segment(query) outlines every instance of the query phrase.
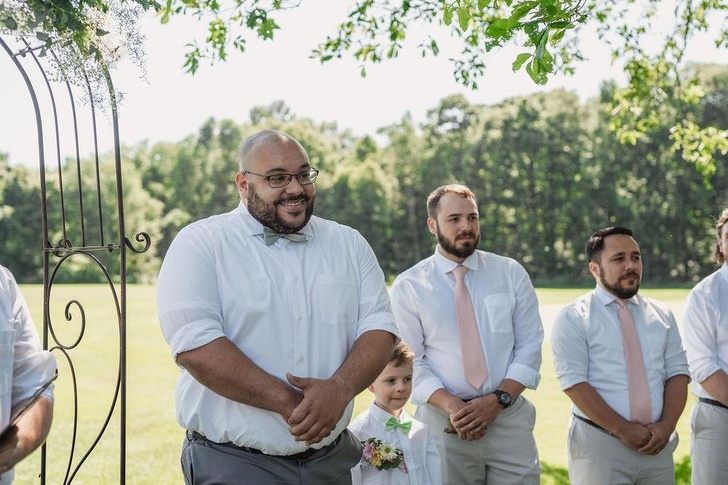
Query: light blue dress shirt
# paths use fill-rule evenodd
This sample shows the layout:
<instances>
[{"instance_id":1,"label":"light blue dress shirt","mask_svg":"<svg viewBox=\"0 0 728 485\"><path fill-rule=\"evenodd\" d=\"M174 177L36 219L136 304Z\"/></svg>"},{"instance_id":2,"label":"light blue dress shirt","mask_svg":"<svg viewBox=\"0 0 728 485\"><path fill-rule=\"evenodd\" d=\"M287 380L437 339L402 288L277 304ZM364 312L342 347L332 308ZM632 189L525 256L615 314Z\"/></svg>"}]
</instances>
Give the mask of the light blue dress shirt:
<instances>
[{"instance_id":1,"label":"light blue dress shirt","mask_svg":"<svg viewBox=\"0 0 728 485\"><path fill-rule=\"evenodd\" d=\"M594 290L578 298L563 308L556 317L552 330L551 341L555 371L563 391L583 382L590 384L613 410L629 421L630 416L627 370L622 337L617 314L616 297L598 285ZM662 414L664 397L664 384L670 378L680 374L689 375L686 357L677 325L672 313L664 304L636 294L626 302L633 316L645 365L651 403L651 414L653 422L659 421ZM581 416L586 417L573 403L572 411Z\"/></svg>"}]
</instances>

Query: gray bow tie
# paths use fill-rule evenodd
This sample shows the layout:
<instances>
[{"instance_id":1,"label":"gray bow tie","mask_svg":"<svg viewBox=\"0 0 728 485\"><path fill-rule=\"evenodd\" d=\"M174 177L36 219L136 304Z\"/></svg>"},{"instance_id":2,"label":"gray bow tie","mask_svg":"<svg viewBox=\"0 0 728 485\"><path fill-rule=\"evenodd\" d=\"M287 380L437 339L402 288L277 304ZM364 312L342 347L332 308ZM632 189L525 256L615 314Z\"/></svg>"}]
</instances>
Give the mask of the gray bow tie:
<instances>
[{"instance_id":1,"label":"gray bow tie","mask_svg":"<svg viewBox=\"0 0 728 485\"><path fill-rule=\"evenodd\" d=\"M263 231L264 241L267 246L269 246L275 243L275 241L282 237L286 238L293 242L302 243L306 242L306 236L301 233L293 233L287 234L279 233L268 227L264 225Z\"/></svg>"}]
</instances>

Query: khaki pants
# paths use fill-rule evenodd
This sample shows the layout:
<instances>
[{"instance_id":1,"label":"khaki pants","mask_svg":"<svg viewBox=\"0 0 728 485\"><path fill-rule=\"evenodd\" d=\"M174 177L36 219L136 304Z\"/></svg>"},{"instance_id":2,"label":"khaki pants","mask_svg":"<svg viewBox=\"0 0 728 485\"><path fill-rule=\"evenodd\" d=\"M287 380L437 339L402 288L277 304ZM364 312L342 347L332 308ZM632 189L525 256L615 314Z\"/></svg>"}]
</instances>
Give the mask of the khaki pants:
<instances>
[{"instance_id":1,"label":"khaki pants","mask_svg":"<svg viewBox=\"0 0 728 485\"><path fill-rule=\"evenodd\" d=\"M643 455L623 444L619 439L592 425L572 417L568 432L567 441L569 474L571 485L671 485L675 483L673 453L678 443L677 433L673 433L666 447L656 455Z\"/></svg>"},{"instance_id":2,"label":"khaki pants","mask_svg":"<svg viewBox=\"0 0 728 485\"><path fill-rule=\"evenodd\" d=\"M691 483L695 485L724 485L728 480L728 409L697 401L693 409L690 422L691 432L691 452L692 474Z\"/></svg>"},{"instance_id":3,"label":"khaki pants","mask_svg":"<svg viewBox=\"0 0 728 485\"><path fill-rule=\"evenodd\" d=\"M443 485L517 485L538 485L540 481L540 466L533 431L535 423L535 407L521 395L511 406L500 413L494 422L489 425L484 437L476 441L463 441L455 434L443 433L450 419L447 413L431 405L420 406L415 416L428 425L435 439L442 460Z\"/></svg>"}]
</instances>

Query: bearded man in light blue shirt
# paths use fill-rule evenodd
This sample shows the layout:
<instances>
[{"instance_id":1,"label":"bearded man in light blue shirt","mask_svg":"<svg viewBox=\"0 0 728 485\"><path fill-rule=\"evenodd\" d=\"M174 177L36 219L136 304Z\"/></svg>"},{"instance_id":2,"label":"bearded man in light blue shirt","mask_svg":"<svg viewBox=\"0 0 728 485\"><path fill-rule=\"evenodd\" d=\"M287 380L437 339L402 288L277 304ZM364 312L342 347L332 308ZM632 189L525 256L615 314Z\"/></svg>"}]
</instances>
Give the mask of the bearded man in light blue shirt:
<instances>
[{"instance_id":1,"label":"bearded man in light blue shirt","mask_svg":"<svg viewBox=\"0 0 728 485\"><path fill-rule=\"evenodd\" d=\"M573 415L567 437L569 475L572 485L603 485L620 484L667 485L675 482L673 453L678 441L674 428L685 406L689 378L686 358L676 321L672 313L664 304L638 294L642 275L642 255L630 229L614 226L598 230L589 238L586 247L589 269L596 281L596 288L564 307L555 319L551 339L555 371L562 389L571 400Z\"/></svg>"}]
</instances>

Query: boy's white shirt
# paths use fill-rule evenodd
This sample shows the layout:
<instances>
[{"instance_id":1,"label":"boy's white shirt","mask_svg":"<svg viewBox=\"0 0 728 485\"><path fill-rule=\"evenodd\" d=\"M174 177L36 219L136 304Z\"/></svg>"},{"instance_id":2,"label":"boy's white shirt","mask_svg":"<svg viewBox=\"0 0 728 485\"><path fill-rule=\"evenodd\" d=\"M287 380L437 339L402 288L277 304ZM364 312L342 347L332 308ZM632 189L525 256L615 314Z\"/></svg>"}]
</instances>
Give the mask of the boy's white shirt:
<instances>
[{"instance_id":1,"label":"boy's white shirt","mask_svg":"<svg viewBox=\"0 0 728 485\"><path fill-rule=\"evenodd\" d=\"M372 403L367 410L358 415L351 423L348 428L362 441L372 437L385 441L402 451L407 469L407 474L397 468L386 470L380 470L363 461L352 469L352 477L353 485L364 484L409 485L442 485L440 457L431 430L424 424L402 410L399 421L412 421L412 427L406 435L401 429L385 430L385 423L392 415Z\"/></svg>"}]
</instances>

